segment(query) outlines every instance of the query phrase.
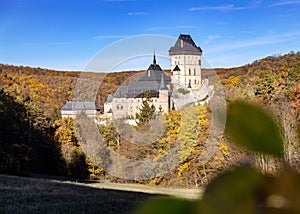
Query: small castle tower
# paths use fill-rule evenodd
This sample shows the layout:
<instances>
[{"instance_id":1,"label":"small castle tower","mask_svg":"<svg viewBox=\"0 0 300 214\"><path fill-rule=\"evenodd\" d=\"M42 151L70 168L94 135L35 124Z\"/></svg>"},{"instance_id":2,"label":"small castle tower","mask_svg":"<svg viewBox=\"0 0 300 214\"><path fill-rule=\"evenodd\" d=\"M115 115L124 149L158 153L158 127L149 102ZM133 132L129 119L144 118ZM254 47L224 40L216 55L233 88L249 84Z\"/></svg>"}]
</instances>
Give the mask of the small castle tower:
<instances>
[{"instance_id":1,"label":"small castle tower","mask_svg":"<svg viewBox=\"0 0 300 214\"><path fill-rule=\"evenodd\" d=\"M201 88L201 61L202 49L196 45L190 35L184 34L180 34L180 35L175 44L175 45L170 48L169 51L170 60L172 76L172 83L178 84L183 86L186 88L197 89Z\"/></svg>"}]
</instances>

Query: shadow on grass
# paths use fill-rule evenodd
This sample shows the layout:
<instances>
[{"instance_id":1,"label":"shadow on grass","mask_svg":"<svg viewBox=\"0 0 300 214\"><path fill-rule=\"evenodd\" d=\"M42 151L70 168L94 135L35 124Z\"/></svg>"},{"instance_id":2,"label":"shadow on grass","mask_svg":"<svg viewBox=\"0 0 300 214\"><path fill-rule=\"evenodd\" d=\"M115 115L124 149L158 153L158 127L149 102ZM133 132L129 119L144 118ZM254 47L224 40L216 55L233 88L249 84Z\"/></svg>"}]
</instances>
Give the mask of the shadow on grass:
<instances>
[{"instance_id":1,"label":"shadow on grass","mask_svg":"<svg viewBox=\"0 0 300 214\"><path fill-rule=\"evenodd\" d=\"M64 181L45 179L46 178L41 179L25 177L21 177L6 175L0 175L0 213L128 213L142 202L149 198L159 196L151 194L117 190L109 190L90 187L82 183L77 183L70 181Z\"/></svg>"}]
</instances>

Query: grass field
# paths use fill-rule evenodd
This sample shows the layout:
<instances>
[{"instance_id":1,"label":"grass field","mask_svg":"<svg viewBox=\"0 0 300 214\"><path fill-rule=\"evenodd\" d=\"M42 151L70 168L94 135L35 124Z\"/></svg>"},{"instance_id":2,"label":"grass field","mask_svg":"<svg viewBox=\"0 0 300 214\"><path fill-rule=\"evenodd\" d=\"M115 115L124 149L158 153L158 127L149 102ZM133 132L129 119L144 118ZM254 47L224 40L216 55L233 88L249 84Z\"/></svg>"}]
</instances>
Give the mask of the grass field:
<instances>
[{"instance_id":1,"label":"grass field","mask_svg":"<svg viewBox=\"0 0 300 214\"><path fill-rule=\"evenodd\" d=\"M133 208L151 197L166 196L194 199L200 196L201 192L198 190L183 190L154 188L142 185L128 184L103 183L95 182L80 182L64 180L21 177L6 175L0 175L0 213L129 213Z\"/></svg>"}]
</instances>

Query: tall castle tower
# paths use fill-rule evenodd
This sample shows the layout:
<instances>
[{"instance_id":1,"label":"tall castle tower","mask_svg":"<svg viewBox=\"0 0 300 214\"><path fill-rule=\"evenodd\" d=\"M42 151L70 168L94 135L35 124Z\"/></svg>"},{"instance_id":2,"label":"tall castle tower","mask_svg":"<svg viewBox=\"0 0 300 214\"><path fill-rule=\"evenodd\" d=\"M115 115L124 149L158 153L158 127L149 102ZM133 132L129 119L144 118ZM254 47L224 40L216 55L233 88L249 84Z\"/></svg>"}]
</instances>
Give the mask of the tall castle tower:
<instances>
[{"instance_id":1,"label":"tall castle tower","mask_svg":"<svg viewBox=\"0 0 300 214\"><path fill-rule=\"evenodd\" d=\"M183 86L186 88L197 89L201 88L201 61L202 49L196 45L190 35L180 34L174 46L172 46L169 50L170 62L171 66L172 78L172 83L178 84Z\"/></svg>"}]
</instances>

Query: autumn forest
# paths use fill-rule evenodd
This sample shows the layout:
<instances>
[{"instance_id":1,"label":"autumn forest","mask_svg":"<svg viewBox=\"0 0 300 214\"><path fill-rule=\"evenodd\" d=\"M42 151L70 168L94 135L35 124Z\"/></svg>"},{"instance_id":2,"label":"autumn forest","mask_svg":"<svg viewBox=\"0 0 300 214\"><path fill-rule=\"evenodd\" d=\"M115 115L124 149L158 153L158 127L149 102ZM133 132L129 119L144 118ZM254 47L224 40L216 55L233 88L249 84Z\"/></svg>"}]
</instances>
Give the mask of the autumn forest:
<instances>
[{"instance_id":1,"label":"autumn forest","mask_svg":"<svg viewBox=\"0 0 300 214\"><path fill-rule=\"evenodd\" d=\"M179 111L171 110L163 115L166 125L164 133L149 146L132 144L120 135L113 123L98 126L100 133L104 136L105 142L110 149L125 157L133 159L162 159L178 141L180 142L179 165L164 175L157 174L154 178L146 180L127 180L113 176L93 162L82 150L82 145L86 139L80 137L81 129L71 118L61 119L60 108L68 101L73 100L73 91L81 72L67 72L36 68L0 64L0 172L21 175L27 175L34 173L79 178L102 180L124 183L139 183L164 187L194 188L208 184L216 175L225 170L241 164L248 164L255 167L263 172L274 173L282 167L278 161L269 156L256 154L245 150L232 144L230 137L224 134L216 144L217 149L208 162L203 163L199 162L199 158L204 149L204 145L208 136L212 110L209 104L202 106L191 106ZM215 70L225 90L227 103L237 100L246 100L256 104L267 110L275 119L280 126L280 132L284 140L284 160L300 171L299 139L300 135L300 52L291 52L287 54L270 56L240 67L230 68L219 68ZM103 81L96 95L96 104L103 112L103 105L108 95L112 93L126 80L141 71L127 71L116 73L85 73L85 77L92 80ZM212 70L203 69L202 76L210 77ZM146 127L140 127L139 131L143 132Z\"/></svg>"}]
</instances>

